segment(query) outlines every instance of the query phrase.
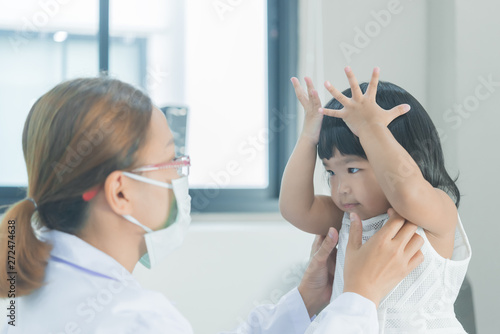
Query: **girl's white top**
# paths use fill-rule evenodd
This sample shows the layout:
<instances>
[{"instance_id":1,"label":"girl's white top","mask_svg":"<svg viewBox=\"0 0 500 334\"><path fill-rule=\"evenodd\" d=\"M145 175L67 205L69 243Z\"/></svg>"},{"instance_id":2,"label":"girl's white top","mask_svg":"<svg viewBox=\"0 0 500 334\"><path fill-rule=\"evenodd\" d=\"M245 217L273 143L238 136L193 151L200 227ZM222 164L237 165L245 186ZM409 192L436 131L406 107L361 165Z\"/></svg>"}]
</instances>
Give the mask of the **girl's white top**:
<instances>
[{"instance_id":1,"label":"girl's white top","mask_svg":"<svg viewBox=\"0 0 500 334\"><path fill-rule=\"evenodd\" d=\"M394 333L466 333L462 326L456 318L454 310L454 304L465 276L472 252L469 242L458 214L458 221L455 233L454 249L451 259L446 259L439 255L431 245L423 229L419 226L416 232L424 238L424 244L421 249L424 256L424 261L397 285L379 304L378 313L380 332L385 334ZM343 274L345 254L349 236L350 222L349 214L345 212L339 233L339 237L336 267L333 286L332 301L342 293L344 285ZM362 243L365 242L386 223L389 217L386 213L363 221ZM321 312L314 322L319 324L323 318ZM312 332L315 326L309 326L312 328L307 333Z\"/></svg>"}]
</instances>

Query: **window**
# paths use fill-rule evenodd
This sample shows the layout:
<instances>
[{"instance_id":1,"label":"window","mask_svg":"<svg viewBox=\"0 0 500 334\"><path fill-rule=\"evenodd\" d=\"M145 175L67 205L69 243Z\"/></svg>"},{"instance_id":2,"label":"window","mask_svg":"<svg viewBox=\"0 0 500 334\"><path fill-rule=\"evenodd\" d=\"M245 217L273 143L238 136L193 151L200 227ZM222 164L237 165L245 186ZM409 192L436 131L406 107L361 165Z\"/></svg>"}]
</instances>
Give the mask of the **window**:
<instances>
[{"instance_id":1,"label":"window","mask_svg":"<svg viewBox=\"0 0 500 334\"><path fill-rule=\"evenodd\" d=\"M296 74L297 40L297 1L260 0L252 1L153 0L149 1L125 0L78 1L47 8L37 1L25 1L10 4L0 15L0 65L4 74L0 79L0 146L3 157L9 157L0 167L0 204L10 203L24 197L27 180L21 146L21 136L25 118L34 100L58 82L80 76L96 76L103 69L111 76L139 86L148 91L156 105L165 111L174 132L187 123L185 146L177 149L192 156L192 166L190 180L193 211L276 211L281 175L296 138L295 97L288 78ZM15 36L29 36L29 43L21 44L18 51L8 45Z\"/></svg>"}]
</instances>

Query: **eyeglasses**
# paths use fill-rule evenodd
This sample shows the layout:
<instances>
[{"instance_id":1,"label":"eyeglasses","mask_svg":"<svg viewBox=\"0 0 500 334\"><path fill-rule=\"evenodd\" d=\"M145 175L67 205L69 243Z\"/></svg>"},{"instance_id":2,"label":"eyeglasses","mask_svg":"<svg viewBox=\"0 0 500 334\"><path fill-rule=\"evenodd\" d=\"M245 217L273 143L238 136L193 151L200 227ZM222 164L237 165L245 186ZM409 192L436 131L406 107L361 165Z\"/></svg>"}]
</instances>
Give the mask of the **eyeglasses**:
<instances>
[{"instance_id":1,"label":"eyeglasses","mask_svg":"<svg viewBox=\"0 0 500 334\"><path fill-rule=\"evenodd\" d=\"M138 167L130 172L143 172L160 170L169 169L176 169L179 176L189 176L189 167L191 166L190 161L190 157L185 155L177 157L171 161L166 163L159 164L155 164Z\"/></svg>"},{"instance_id":2,"label":"eyeglasses","mask_svg":"<svg viewBox=\"0 0 500 334\"><path fill-rule=\"evenodd\" d=\"M166 163L160 164L156 164L143 166L135 169L130 172L143 172L161 170L168 169L173 171L175 168L179 177L187 176L189 175L190 160L190 156L180 156L175 158L171 161ZM83 201L90 201L98 193L102 186L103 185L99 185L94 187L82 194Z\"/></svg>"}]
</instances>

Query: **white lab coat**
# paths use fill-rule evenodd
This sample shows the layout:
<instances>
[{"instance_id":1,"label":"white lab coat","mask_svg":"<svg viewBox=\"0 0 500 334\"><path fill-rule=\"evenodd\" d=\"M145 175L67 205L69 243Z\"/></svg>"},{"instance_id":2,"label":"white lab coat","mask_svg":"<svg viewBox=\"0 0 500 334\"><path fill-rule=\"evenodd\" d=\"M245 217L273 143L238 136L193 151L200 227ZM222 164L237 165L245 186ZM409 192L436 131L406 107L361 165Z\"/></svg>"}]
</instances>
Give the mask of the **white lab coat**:
<instances>
[{"instance_id":1,"label":"white lab coat","mask_svg":"<svg viewBox=\"0 0 500 334\"><path fill-rule=\"evenodd\" d=\"M1 333L43 333L47 334L106 333L152 333L187 334L193 332L189 323L169 301L159 292L143 289L133 276L119 263L110 256L73 235L54 230L43 229L40 237L54 245L46 270L45 285L31 294L16 299L16 315L15 326L7 325L9 319L4 316L4 323ZM287 294L275 305L262 305L253 310L247 321L236 330L223 333L274 334L280 333L293 334L304 333L311 321L299 292L296 288ZM329 314L315 333L377 333L378 326L376 309L373 302L353 293L345 293L323 310Z\"/></svg>"}]
</instances>

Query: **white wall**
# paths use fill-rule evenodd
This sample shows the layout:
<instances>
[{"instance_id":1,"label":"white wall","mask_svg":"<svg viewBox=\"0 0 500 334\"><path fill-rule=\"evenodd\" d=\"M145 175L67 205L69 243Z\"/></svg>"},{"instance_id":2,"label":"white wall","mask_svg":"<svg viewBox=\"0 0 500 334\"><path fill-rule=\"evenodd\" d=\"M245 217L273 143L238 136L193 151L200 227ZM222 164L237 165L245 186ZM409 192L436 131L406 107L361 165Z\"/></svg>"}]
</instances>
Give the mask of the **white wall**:
<instances>
[{"instance_id":1,"label":"white wall","mask_svg":"<svg viewBox=\"0 0 500 334\"><path fill-rule=\"evenodd\" d=\"M467 224L467 230L473 250L473 255L469 269L469 274L471 278L479 333L498 333L500 326L500 318L497 311L500 298L500 273L498 239L500 235L500 227L497 209L500 198L498 191L500 184L500 160L499 153L500 133L499 129L500 119L499 107L500 103L500 45L498 41L500 33L500 22L498 18L500 11L500 2L480 0L475 2L456 1L457 51L456 83L457 103L469 103L474 99L476 87L480 84L479 77L486 78L490 76L496 84L490 96L479 100L479 105L471 110L456 131L456 146L459 168L461 173L459 185L464 195L460 213Z\"/></svg>"},{"instance_id":2,"label":"white wall","mask_svg":"<svg viewBox=\"0 0 500 334\"><path fill-rule=\"evenodd\" d=\"M282 295L299 283L302 276L301 268L308 259L313 236L300 231L276 215L205 215L195 217L184 245L168 258L161 266L150 271L139 264L134 273L144 287L161 291L168 297L191 323L195 333L205 334L234 329L237 325L246 320L251 309L260 304L277 302Z\"/></svg>"}]
</instances>

